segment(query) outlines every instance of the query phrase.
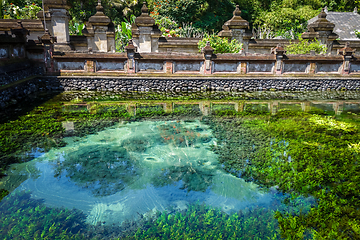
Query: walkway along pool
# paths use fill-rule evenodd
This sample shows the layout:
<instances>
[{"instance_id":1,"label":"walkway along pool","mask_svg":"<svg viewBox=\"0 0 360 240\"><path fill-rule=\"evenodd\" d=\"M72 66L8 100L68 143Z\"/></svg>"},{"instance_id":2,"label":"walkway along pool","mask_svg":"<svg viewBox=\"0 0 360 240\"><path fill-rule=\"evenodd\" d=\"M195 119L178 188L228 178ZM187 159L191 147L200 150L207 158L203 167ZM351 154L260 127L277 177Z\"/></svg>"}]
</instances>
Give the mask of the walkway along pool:
<instances>
[{"instance_id":1,"label":"walkway along pool","mask_svg":"<svg viewBox=\"0 0 360 240\"><path fill-rule=\"evenodd\" d=\"M0 124L1 162L0 195L0 236L4 239L230 239L360 239L360 212L359 205L360 99L356 93L328 92L325 100L316 95L299 95L278 92L274 94L226 95L219 99L215 96L183 96L178 98L159 100L162 96L150 93L128 99L121 95L102 93L93 95L87 92L65 92L46 102L47 96L43 95L34 100L44 101L31 109L22 109L21 105L4 113Z\"/></svg>"}]
</instances>

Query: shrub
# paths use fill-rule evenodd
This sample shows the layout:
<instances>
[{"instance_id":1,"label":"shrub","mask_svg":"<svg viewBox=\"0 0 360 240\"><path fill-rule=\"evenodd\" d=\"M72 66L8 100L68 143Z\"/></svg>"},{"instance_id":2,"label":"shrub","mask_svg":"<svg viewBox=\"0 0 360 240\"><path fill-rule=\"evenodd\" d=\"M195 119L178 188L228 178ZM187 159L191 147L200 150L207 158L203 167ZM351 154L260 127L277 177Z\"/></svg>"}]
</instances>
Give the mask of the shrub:
<instances>
[{"instance_id":1,"label":"shrub","mask_svg":"<svg viewBox=\"0 0 360 240\"><path fill-rule=\"evenodd\" d=\"M228 39L224 38L222 38L214 34L210 35L208 35L203 38L198 44L199 52L201 52L201 49L206 46L207 41L211 42L210 43L210 46L214 49L214 53L239 53L242 49L242 43L235 39L228 43Z\"/></svg>"},{"instance_id":2,"label":"shrub","mask_svg":"<svg viewBox=\"0 0 360 240\"><path fill-rule=\"evenodd\" d=\"M327 49L326 45L322 44L316 39L312 42L309 42L309 40L300 38L300 39L299 43L292 43L284 48L286 49L288 54L307 54L311 52L309 51L315 51L315 53L320 54L325 54L327 50Z\"/></svg>"},{"instance_id":3,"label":"shrub","mask_svg":"<svg viewBox=\"0 0 360 240\"><path fill-rule=\"evenodd\" d=\"M360 31L356 30L355 31L356 37L359 38L360 38Z\"/></svg>"},{"instance_id":4,"label":"shrub","mask_svg":"<svg viewBox=\"0 0 360 240\"><path fill-rule=\"evenodd\" d=\"M43 9L35 3L32 3L28 5L23 6L25 7L18 6L12 3L8 4L10 5L5 5L3 15L5 19L37 19L37 13Z\"/></svg>"},{"instance_id":5,"label":"shrub","mask_svg":"<svg viewBox=\"0 0 360 240\"><path fill-rule=\"evenodd\" d=\"M117 25L116 29L115 27L115 32L116 52L124 52L125 46L127 46L127 45L129 41L132 37L131 24L134 23L136 17L133 15L130 16L130 21L125 20L125 22L121 22L121 24Z\"/></svg>"},{"instance_id":6,"label":"shrub","mask_svg":"<svg viewBox=\"0 0 360 240\"><path fill-rule=\"evenodd\" d=\"M187 22L193 22L200 11L201 13L202 6L205 2L205 0L153 0L150 5L153 6L153 10L150 14L156 17L158 15L171 18L173 20L180 23Z\"/></svg>"}]
</instances>

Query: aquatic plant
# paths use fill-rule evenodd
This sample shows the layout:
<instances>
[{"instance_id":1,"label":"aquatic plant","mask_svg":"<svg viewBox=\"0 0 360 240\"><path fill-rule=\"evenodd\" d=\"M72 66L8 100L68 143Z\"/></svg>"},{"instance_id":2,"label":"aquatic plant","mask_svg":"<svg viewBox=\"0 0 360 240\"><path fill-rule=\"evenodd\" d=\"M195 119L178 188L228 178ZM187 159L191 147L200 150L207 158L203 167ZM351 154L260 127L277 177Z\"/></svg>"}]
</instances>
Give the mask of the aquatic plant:
<instances>
[{"instance_id":1,"label":"aquatic plant","mask_svg":"<svg viewBox=\"0 0 360 240\"><path fill-rule=\"evenodd\" d=\"M312 231L315 238L321 239L325 238L338 239L354 239L359 238L360 203L359 199L360 191L360 178L357 177L360 170L359 162L360 158L355 148L348 146L354 146L360 142L359 121L345 122L340 119L285 110L281 111L267 119L249 119L243 118L233 119L213 119L212 128L216 137L221 144L212 148L218 153L220 162L224 163L224 169L249 181L254 181L264 187L277 186L280 191L292 194L298 194L315 197L317 204L308 211L292 214L279 211L276 215L280 225L282 236L286 238L303 238L305 231Z\"/></svg>"},{"instance_id":2,"label":"aquatic plant","mask_svg":"<svg viewBox=\"0 0 360 240\"><path fill-rule=\"evenodd\" d=\"M229 215L218 209L212 208L204 204L195 203L190 205L186 210L178 212L166 212L158 213L156 217L147 219L144 223L131 238L136 239L280 239L279 230L277 226L277 222L273 216L275 212L269 209L259 208L250 209L246 211L242 211Z\"/></svg>"},{"instance_id":3,"label":"aquatic plant","mask_svg":"<svg viewBox=\"0 0 360 240\"><path fill-rule=\"evenodd\" d=\"M52 208L45 206L41 200L31 198L31 193L22 191L23 192L14 192L3 199L0 204L0 237L5 240L9 239L89 239L85 236L86 232L86 225L84 221L85 217L84 214L77 210L71 210L60 208Z\"/></svg>"},{"instance_id":4,"label":"aquatic plant","mask_svg":"<svg viewBox=\"0 0 360 240\"><path fill-rule=\"evenodd\" d=\"M188 165L184 166L172 166L167 169L163 169L163 172L159 176L155 176L152 180L153 186L160 187L181 182L182 186L180 188L188 191L200 191L204 192L211 186L213 177L215 174L216 169L207 169L203 167Z\"/></svg>"},{"instance_id":5,"label":"aquatic plant","mask_svg":"<svg viewBox=\"0 0 360 240\"><path fill-rule=\"evenodd\" d=\"M194 129L190 129L183 126L180 121L175 121L177 122L171 122L158 126L160 133L163 143L169 144L170 143L178 147L191 147L197 144L198 143L206 143L210 142L212 138L206 134L202 134L203 129L199 127L198 127Z\"/></svg>"},{"instance_id":6,"label":"aquatic plant","mask_svg":"<svg viewBox=\"0 0 360 240\"><path fill-rule=\"evenodd\" d=\"M4 189L0 189L0 201L6 196L9 194L9 191L8 191Z\"/></svg>"},{"instance_id":7,"label":"aquatic plant","mask_svg":"<svg viewBox=\"0 0 360 240\"><path fill-rule=\"evenodd\" d=\"M79 186L91 189L93 194L97 196L105 196L113 194L124 189L126 185L134 181L140 173L140 170L137 166L135 161L131 158L126 149L120 146L89 145L78 150L67 154L63 156L64 160L58 160L55 165L55 177L61 177L63 173Z\"/></svg>"},{"instance_id":8,"label":"aquatic plant","mask_svg":"<svg viewBox=\"0 0 360 240\"><path fill-rule=\"evenodd\" d=\"M200 110L199 105L189 104L175 104L173 110L171 114L174 116L185 116L189 117L194 116L201 116L202 114Z\"/></svg>"}]
</instances>

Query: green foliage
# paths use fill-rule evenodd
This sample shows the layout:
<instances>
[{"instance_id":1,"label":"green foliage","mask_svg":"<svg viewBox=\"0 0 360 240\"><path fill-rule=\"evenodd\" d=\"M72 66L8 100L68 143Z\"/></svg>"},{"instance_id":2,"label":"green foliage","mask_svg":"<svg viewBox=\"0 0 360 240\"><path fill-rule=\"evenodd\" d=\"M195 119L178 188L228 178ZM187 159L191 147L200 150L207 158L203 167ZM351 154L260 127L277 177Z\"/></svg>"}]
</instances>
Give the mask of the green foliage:
<instances>
[{"instance_id":1,"label":"green foliage","mask_svg":"<svg viewBox=\"0 0 360 240\"><path fill-rule=\"evenodd\" d=\"M0 206L0 237L5 240L16 239L87 239L84 235L85 224L83 220L85 216L77 210L72 210L56 208L49 208L40 200L32 199L30 192L16 192L2 199Z\"/></svg>"},{"instance_id":2,"label":"green foliage","mask_svg":"<svg viewBox=\"0 0 360 240\"><path fill-rule=\"evenodd\" d=\"M307 54L311 52L309 51L315 51L315 53L320 54L325 54L327 50L327 49L326 45L322 44L316 39L314 40L316 41L309 42L309 40L300 38L299 42L297 43L292 43L289 45L285 47L287 54Z\"/></svg>"},{"instance_id":3,"label":"green foliage","mask_svg":"<svg viewBox=\"0 0 360 240\"><path fill-rule=\"evenodd\" d=\"M84 136L88 134L93 134L101 130L114 124L117 119L128 119L130 115L125 108L112 111L96 111L97 107L94 104L91 113L79 103L72 104L63 106L58 103L49 103L49 104L36 107L30 112L14 120L0 124L0 153L1 157L0 168L5 169L9 164L31 160L30 156L25 156L21 154L13 154L16 153L24 152L37 148L43 151L47 151L53 147L60 147L66 145L62 139L64 136ZM65 131L62 124L67 121L74 122L75 127L75 131ZM99 108L104 107L100 104Z\"/></svg>"},{"instance_id":4,"label":"green foliage","mask_svg":"<svg viewBox=\"0 0 360 240\"><path fill-rule=\"evenodd\" d=\"M239 53L242 49L242 43L241 43L235 39L233 40L232 40L229 44L228 39L219 37L215 34L205 36L202 40L198 42L198 46L199 50L200 53L205 46L208 41L210 42L210 46L214 49L214 54L221 53Z\"/></svg>"},{"instance_id":5,"label":"green foliage","mask_svg":"<svg viewBox=\"0 0 360 240\"><path fill-rule=\"evenodd\" d=\"M289 239L302 239L306 230L311 231L316 239L356 239L360 237L359 232L360 207L359 194L360 178L356 176L360 169L359 163L360 158L358 150L360 125L358 120L351 122L325 116L311 115L307 113L292 112L287 110L279 112L275 115L263 120L259 118L243 118L232 120L218 120L212 127L218 140L226 144L213 148L219 155L219 161L225 164L225 167L230 173L232 169L241 172L241 177L249 181L254 181L263 186L278 186L280 191L295 194L300 194L304 196L315 196L318 205L311 207L310 211L294 213L277 212L276 217L279 221L282 237Z\"/></svg>"},{"instance_id":6,"label":"green foliage","mask_svg":"<svg viewBox=\"0 0 360 240\"><path fill-rule=\"evenodd\" d=\"M360 38L360 31L356 30L355 31L356 37L359 38Z\"/></svg>"},{"instance_id":7,"label":"green foliage","mask_svg":"<svg viewBox=\"0 0 360 240\"><path fill-rule=\"evenodd\" d=\"M124 20L126 21L119 23L115 29L115 35L116 51L119 52L123 52L125 51L125 47L127 46L129 41L132 37L131 24L134 23L136 17L133 15L130 16L130 21Z\"/></svg>"},{"instance_id":8,"label":"green foliage","mask_svg":"<svg viewBox=\"0 0 360 240\"><path fill-rule=\"evenodd\" d=\"M4 18L7 19L37 19L37 13L43 9L40 6L33 2L34 3L26 3L26 5L21 5L19 6L12 3L3 6L3 10L2 13Z\"/></svg>"},{"instance_id":9,"label":"green foliage","mask_svg":"<svg viewBox=\"0 0 360 240\"><path fill-rule=\"evenodd\" d=\"M82 31L85 27L85 24L79 22L74 19L73 19L69 21L69 34L72 35L83 35L82 32Z\"/></svg>"},{"instance_id":10,"label":"green foliage","mask_svg":"<svg viewBox=\"0 0 360 240\"><path fill-rule=\"evenodd\" d=\"M356 6L359 7L359 2L355 0L321 0L321 3L323 7L328 6L329 11L337 11L346 12L353 11Z\"/></svg>"},{"instance_id":11,"label":"green foliage","mask_svg":"<svg viewBox=\"0 0 360 240\"><path fill-rule=\"evenodd\" d=\"M152 10L150 14L156 17L158 16L167 17L179 23L186 23L193 22L197 17L202 10L202 6L205 2L205 0L152 0L150 2Z\"/></svg>"},{"instance_id":12,"label":"green foliage","mask_svg":"<svg viewBox=\"0 0 360 240\"><path fill-rule=\"evenodd\" d=\"M280 36L289 39L296 39L300 37L302 33L306 31L307 24L307 20L312 18L319 14L319 10L313 10L312 7L307 5L299 7L296 9L291 8L287 5L283 5L287 7L278 6L274 7L274 9L268 12L262 12L256 19L254 23L255 26L261 26L266 28L275 33L273 37Z\"/></svg>"},{"instance_id":13,"label":"green foliage","mask_svg":"<svg viewBox=\"0 0 360 240\"><path fill-rule=\"evenodd\" d=\"M273 220L274 212L268 209L258 208L253 209L246 212L240 212L229 215L217 209L211 208L203 204L193 204L188 207L188 209L182 212L176 212L173 214L165 212L159 213L156 218L148 219L144 224L144 228L137 231L134 236L135 239L279 239L279 234L276 221Z\"/></svg>"},{"instance_id":14,"label":"green foliage","mask_svg":"<svg viewBox=\"0 0 360 240\"><path fill-rule=\"evenodd\" d=\"M0 201L6 196L10 193L8 191L4 189L0 189Z\"/></svg>"}]
</instances>

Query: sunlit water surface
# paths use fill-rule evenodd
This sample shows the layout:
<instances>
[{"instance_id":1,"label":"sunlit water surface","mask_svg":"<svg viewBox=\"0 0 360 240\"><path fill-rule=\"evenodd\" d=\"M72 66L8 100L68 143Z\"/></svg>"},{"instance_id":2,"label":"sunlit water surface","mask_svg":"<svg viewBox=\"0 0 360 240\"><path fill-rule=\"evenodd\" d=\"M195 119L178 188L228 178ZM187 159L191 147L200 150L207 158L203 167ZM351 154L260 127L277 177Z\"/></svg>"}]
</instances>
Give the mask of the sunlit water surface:
<instances>
[{"instance_id":1,"label":"sunlit water surface","mask_svg":"<svg viewBox=\"0 0 360 240\"><path fill-rule=\"evenodd\" d=\"M120 123L99 133L80 138L75 136L66 138L67 146L59 149L53 149L45 154L35 153L37 158L27 163L14 165L8 173L7 185L11 185L12 180L16 182L21 174L30 176L16 190L30 190L33 198L44 199L46 205L53 207L77 208L84 212L87 217L86 222L94 225L100 222L104 224L119 224L126 220L135 220L141 215L148 215L171 208L175 210L184 210L192 203L199 202L222 210L228 214L252 206L268 206L272 200L272 195L259 189L255 183L247 182L224 171L218 163L216 154L211 151L211 146L217 144L217 140L213 136L209 127L198 120L188 122L180 121L147 121L127 123Z\"/></svg>"}]
</instances>

